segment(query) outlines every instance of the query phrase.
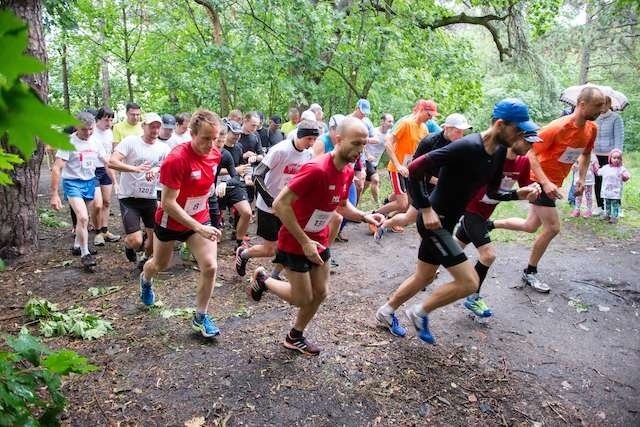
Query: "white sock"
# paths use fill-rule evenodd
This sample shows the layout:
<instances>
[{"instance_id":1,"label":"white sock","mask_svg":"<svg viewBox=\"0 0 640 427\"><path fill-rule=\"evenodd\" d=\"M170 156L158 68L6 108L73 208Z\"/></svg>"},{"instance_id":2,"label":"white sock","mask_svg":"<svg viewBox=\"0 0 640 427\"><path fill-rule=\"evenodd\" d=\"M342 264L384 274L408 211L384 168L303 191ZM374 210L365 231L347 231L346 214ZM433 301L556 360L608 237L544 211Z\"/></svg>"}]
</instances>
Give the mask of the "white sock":
<instances>
[{"instance_id":1,"label":"white sock","mask_svg":"<svg viewBox=\"0 0 640 427\"><path fill-rule=\"evenodd\" d=\"M80 248L81 254L81 258L90 253L89 252L88 245L84 244L86 245L81 246Z\"/></svg>"},{"instance_id":2,"label":"white sock","mask_svg":"<svg viewBox=\"0 0 640 427\"><path fill-rule=\"evenodd\" d=\"M390 315L396 311L387 303L380 307L379 311L385 315L389 316Z\"/></svg>"},{"instance_id":3,"label":"white sock","mask_svg":"<svg viewBox=\"0 0 640 427\"><path fill-rule=\"evenodd\" d=\"M428 313L421 307L423 306L416 304L413 309L415 314L418 316L423 317L428 317Z\"/></svg>"}]
</instances>

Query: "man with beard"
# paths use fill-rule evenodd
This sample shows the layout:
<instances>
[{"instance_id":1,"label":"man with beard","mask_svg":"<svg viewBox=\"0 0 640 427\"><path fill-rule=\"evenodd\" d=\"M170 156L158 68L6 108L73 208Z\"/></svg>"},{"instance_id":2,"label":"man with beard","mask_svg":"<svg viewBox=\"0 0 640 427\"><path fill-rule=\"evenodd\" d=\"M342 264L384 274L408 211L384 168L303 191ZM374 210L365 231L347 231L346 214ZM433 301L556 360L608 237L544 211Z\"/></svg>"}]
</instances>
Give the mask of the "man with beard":
<instances>
[{"instance_id":1,"label":"man with beard","mask_svg":"<svg viewBox=\"0 0 640 427\"><path fill-rule=\"evenodd\" d=\"M525 138L525 132L535 132L539 127L530 120L527 105L517 99L505 99L496 104L493 111L491 127L484 132L468 135L439 149L420 156L408 165L409 179L408 188L414 204L420 211L417 220L417 228L422 240L419 249L415 273L405 280L384 305L377 310L376 317L378 322L396 336L404 336L407 332L399 323L394 313L397 308L433 281L439 265L445 266L454 280L437 288L421 303L406 310L406 314L418 333L420 339L432 345L436 342L429 329L429 313L477 291L479 280L474 268L453 238L452 233L468 202L480 186L488 183L488 192L494 200L512 200L537 197L537 192L533 186L509 191L500 191L503 165L507 149ZM426 187L428 178L439 170L438 184L429 195Z\"/></svg>"},{"instance_id":2,"label":"man with beard","mask_svg":"<svg viewBox=\"0 0 640 427\"><path fill-rule=\"evenodd\" d=\"M592 87L585 87L578 97L576 107L573 113L555 120L548 124L539 134L543 141L535 145L528 155L531 166L531 180L538 182L543 190L538 198L532 202L527 219L511 218L488 223L489 229L500 228L535 233L542 224L542 231L535 241L531 251L527 268L523 271L522 280L536 291L546 293L550 291L549 285L541 281L537 274L537 266L548 246L560 230L560 218L554 202L562 197L560 187L575 161L579 160L579 178L576 184L575 191L577 196L582 194L590 158L597 132L597 127L593 121L597 119L605 105L605 96L599 89Z\"/></svg>"}]
</instances>

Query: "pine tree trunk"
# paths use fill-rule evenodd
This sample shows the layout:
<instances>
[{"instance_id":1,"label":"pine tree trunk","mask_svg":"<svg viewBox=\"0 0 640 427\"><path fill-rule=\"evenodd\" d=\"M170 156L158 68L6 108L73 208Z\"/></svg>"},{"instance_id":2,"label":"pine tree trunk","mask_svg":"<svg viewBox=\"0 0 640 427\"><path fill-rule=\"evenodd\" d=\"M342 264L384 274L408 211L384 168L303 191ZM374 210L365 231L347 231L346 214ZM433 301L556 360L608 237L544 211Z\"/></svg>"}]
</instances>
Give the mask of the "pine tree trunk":
<instances>
[{"instance_id":1,"label":"pine tree trunk","mask_svg":"<svg viewBox=\"0 0 640 427\"><path fill-rule=\"evenodd\" d=\"M69 77L67 57L67 45L63 35L63 40L61 56L62 79L63 91L63 99L64 109L68 112L70 112L70 105L69 82Z\"/></svg>"},{"instance_id":2,"label":"pine tree trunk","mask_svg":"<svg viewBox=\"0 0 640 427\"><path fill-rule=\"evenodd\" d=\"M43 153L43 145L38 143L37 148L30 160L22 165L16 167L11 175L14 182L11 186L0 186L0 257L6 258L12 255L24 254L31 249L37 249L38 241L38 218L36 209L38 184ZM6 7L12 10L29 25L29 41L27 49L28 54L37 58L46 64L47 58L43 27L42 2L38 0L0 0L0 7ZM48 77L46 73L40 73L24 79L45 103L48 93ZM0 141L2 148L8 151L15 152L7 145L7 141Z\"/></svg>"}]
</instances>

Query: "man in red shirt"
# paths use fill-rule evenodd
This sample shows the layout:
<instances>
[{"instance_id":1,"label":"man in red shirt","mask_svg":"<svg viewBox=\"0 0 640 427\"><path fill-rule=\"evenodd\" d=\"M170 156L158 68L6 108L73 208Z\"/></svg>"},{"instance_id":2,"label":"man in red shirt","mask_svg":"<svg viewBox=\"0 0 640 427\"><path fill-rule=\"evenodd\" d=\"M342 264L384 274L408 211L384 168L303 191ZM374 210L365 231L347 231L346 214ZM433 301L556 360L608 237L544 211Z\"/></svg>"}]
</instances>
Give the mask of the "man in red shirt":
<instances>
[{"instance_id":1,"label":"man in red shirt","mask_svg":"<svg viewBox=\"0 0 640 427\"><path fill-rule=\"evenodd\" d=\"M140 296L146 307L154 304L153 278L158 272L167 268L171 260L175 241L186 242L197 261L200 273L196 298L196 310L192 322L192 328L207 338L219 335L219 329L208 315L208 305L214 286L217 268L217 241L221 235L221 231L210 225L210 220L207 202L220 159L220 151L214 144L220 133L220 119L215 113L199 109L191 118L190 127L192 138L191 142L176 146L162 164L160 171L160 181L163 186L161 203L155 214L154 245L153 257L146 262L140 277Z\"/></svg>"},{"instance_id":2,"label":"man in red shirt","mask_svg":"<svg viewBox=\"0 0 640 427\"><path fill-rule=\"evenodd\" d=\"M299 308L293 327L282 344L287 348L298 351L306 355L317 355L321 352L318 347L307 341L303 334L305 328L311 320L326 297L330 266L326 262L330 256L329 224L336 211L349 220L379 225L383 218L382 214L368 214L357 209L348 200L348 192L354 176L352 163L361 155L368 138L368 130L361 121L352 117L346 117L337 128L336 145L333 151L318 157L302 166L300 170L278 195L273 204L274 211L283 224L279 232L277 253L274 262L285 266L289 282L274 279L261 267L255 270L247 292L254 301L259 301L265 291L270 291L282 299Z\"/></svg>"}]
</instances>

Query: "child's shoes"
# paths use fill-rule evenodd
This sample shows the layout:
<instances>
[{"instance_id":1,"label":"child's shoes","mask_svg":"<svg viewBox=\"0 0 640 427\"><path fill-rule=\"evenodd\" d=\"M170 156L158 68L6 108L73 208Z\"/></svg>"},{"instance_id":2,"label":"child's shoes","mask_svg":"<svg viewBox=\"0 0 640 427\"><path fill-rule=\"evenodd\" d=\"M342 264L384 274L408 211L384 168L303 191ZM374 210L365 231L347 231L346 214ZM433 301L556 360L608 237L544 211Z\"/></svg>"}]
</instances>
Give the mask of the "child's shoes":
<instances>
[{"instance_id":1,"label":"child's shoes","mask_svg":"<svg viewBox=\"0 0 640 427\"><path fill-rule=\"evenodd\" d=\"M579 209L575 209L570 213L571 217L579 217L580 215L580 211Z\"/></svg>"}]
</instances>

